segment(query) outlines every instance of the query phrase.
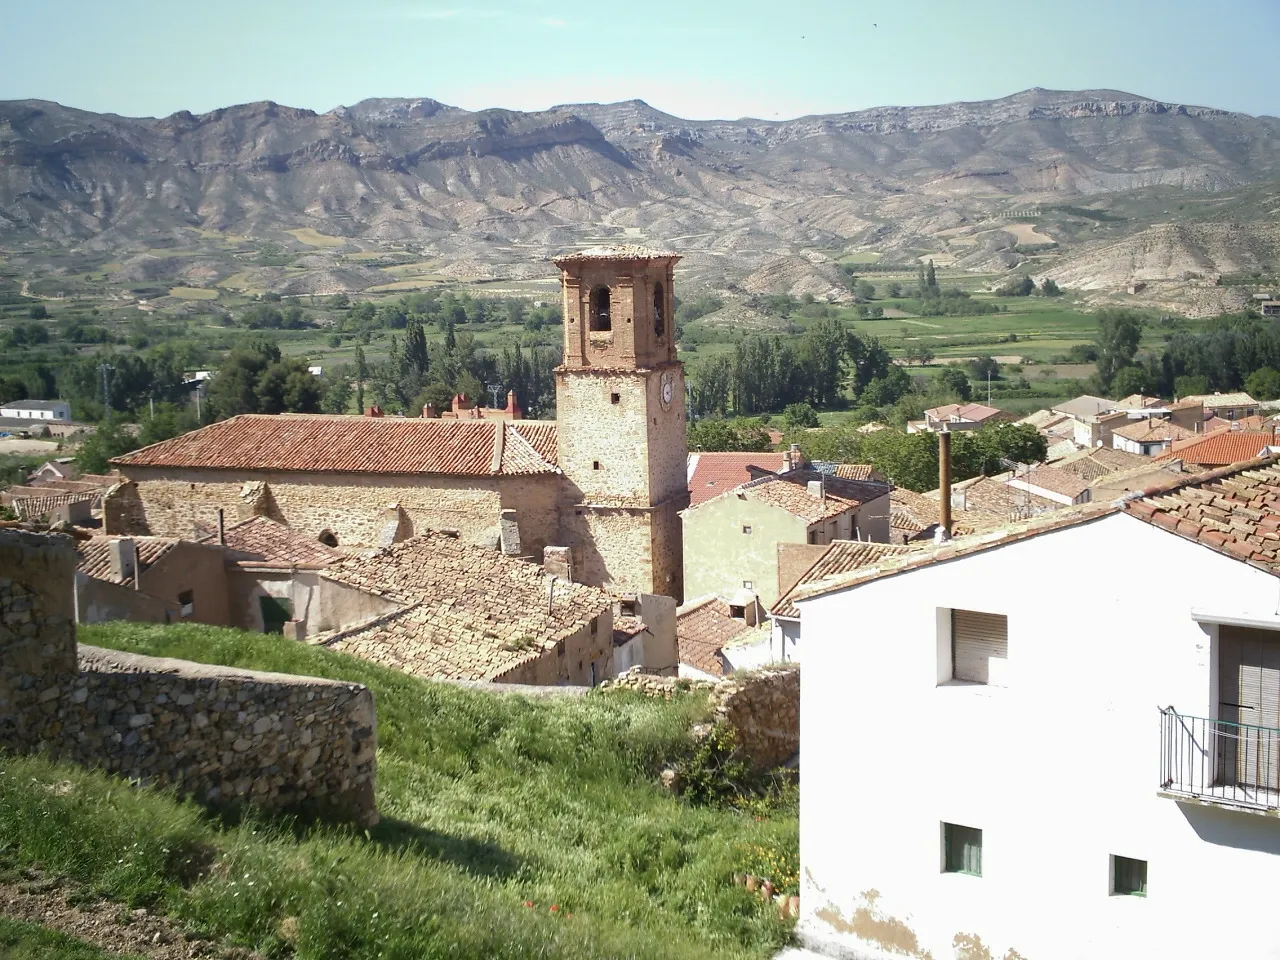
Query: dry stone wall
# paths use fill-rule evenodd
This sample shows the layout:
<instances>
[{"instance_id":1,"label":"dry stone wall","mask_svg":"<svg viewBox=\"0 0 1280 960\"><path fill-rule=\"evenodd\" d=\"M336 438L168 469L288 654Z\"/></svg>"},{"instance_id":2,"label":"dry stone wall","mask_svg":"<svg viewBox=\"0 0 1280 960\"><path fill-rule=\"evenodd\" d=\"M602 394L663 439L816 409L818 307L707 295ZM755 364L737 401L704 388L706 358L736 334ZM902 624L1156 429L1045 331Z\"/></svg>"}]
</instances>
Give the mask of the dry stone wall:
<instances>
[{"instance_id":1,"label":"dry stone wall","mask_svg":"<svg viewBox=\"0 0 1280 960\"><path fill-rule=\"evenodd\" d=\"M708 692L716 720L725 723L734 730L739 749L755 768L761 770L777 767L791 760L799 751L799 714L800 674L797 666L765 669L716 681L654 676L638 667L602 686L609 689L630 689L645 695L670 699L681 691L704 690Z\"/></svg>"},{"instance_id":2,"label":"dry stone wall","mask_svg":"<svg viewBox=\"0 0 1280 960\"><path fill-rule=\"evenodd\" d=\"M349 819L367 825L377 821L374 797L376 740L373 696L364 686L312 678L254 672L77 647L72 616L75 555L69 538L0 529L0 749L16 753L44 752L146 783L175 788L178 792L212 804L250 803L271 809L290 809Z\"/></svg>"}]
</instances>

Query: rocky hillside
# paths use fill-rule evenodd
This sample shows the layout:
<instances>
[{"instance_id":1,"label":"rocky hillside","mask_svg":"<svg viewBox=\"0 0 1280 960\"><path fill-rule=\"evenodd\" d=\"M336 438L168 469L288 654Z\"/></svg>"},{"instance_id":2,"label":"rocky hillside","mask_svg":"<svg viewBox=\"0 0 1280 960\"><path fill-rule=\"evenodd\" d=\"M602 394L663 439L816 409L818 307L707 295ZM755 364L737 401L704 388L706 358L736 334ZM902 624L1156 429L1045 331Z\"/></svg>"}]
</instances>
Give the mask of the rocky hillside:
<instances>
[{"instance_id":1,"label":"rocky hillside","mask_svg":"<svg viewBox=\"0 0 1280 960\"><path fill-rule=\"evenodd\" d=\"M1079 273L1109 285L1117 278L1069 262L1074 253L1120 242L1165 220L1167 197L1215 197L1225 218L1261 218L1266 208L1234 201L1280 180L1280 120L1161 102L1114 91L1059 92L1034 89L995 101L924 107L892 107L785 121L687 121L638 102L568 105L541 112L467 111L426 99L378 99L320 114L264 102L152 120L93 114L42 101L0 102L0 248L51 247L108 253L118 260L156 246L197 245L215 235L249 236L301 248L300 230L337 238L299 290L359 289L388 279L374 271L340 270L335 252L408 247L448 276L519 278L550 253L579 244L626 238L673 246L686 255L687 277L710 286L837 295L842 288L830 259L860 247L900 262L924 255L983 271L1004 269L1050 249L1065 280ZM1203 243L1196 270L1233 270ZM996 215L1032 211L1013 229ZM1134 269L1157 270L1156 261L1135 254ZM1226 257L1252 261L1256 254L1227 249ZM1260 244L1256 256L1274 256L1274 244ZM1149 210L1131 200L1159 196ZM1171 270L1187 258L1170 256Z\"/></svg>"}]
</instances>

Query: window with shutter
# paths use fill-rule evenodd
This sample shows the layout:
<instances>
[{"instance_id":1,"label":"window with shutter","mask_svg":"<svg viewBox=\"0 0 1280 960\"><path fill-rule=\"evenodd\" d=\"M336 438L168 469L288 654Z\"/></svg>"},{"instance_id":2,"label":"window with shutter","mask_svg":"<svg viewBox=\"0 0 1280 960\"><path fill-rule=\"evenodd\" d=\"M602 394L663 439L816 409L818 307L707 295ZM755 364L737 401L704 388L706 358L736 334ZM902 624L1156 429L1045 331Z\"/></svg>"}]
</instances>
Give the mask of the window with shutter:
<instances>
[{"instance_id":1,"label":"window with shutter","mask_svg":"<svg viewBox=\"0 0 1280 960\"><path fill-rule=\"evenodd\" d=\"M951 873L961 873L974 876L982 876L982 829L943 822L943 871Z\"/></svg>"},{"instance_id":2,"label":"window with shutter","mask_svg":"<svg viewBox=\"0 0 1280 960\"><path fill-rule=\"evenodd\" d=\"M1003 686L1004 666L1008 656L1008 629L1007 616L955 609L952 613L952 675L955 680Z\"/></svg>"}]
</instances>

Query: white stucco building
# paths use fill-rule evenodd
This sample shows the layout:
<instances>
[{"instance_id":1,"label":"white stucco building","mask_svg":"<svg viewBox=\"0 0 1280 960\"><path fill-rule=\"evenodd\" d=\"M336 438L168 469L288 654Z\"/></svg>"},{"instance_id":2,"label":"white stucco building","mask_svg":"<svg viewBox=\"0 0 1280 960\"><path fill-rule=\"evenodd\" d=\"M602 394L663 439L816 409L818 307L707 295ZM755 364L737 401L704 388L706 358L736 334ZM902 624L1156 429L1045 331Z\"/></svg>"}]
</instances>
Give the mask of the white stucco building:
<instances>
[{"instance_id":1,"label":"white stucco building","mask_svg":"<svg viewBox=\"0 0 1280 960\"><path fill-rule=\"evenodd\" d=\"M59 400L50 401L38 400L22 400L13 402L0 406L0 417L22 419L67 421L71 419L71 410L68 402Z\"/></svg>"},{"instance_id":2,"label":"white stucco building","mask_svg":"<svg viewBox=\"0 0 1280 960\"><path fill-rule=\"evenodd\" d=\"M838 957L1204 960L1213 957L1280 958L1280 926L1273 920L1280 883L1280 528L1280 469L1272 458L1200 475L1123 505L1090 505L882 562L818 584L794 598L804 621L805 668L802 681L801 936L809 946Z\"/></svg>"}]
</instances>

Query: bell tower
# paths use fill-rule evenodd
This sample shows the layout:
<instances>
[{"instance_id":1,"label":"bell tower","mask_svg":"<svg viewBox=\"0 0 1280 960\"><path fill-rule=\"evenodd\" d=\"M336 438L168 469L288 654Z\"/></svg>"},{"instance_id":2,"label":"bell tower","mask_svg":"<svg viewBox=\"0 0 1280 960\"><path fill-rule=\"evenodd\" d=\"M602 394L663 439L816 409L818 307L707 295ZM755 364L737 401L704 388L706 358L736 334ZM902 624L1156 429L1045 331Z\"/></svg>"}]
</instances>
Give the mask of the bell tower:
<instances>
[{"instance_id":1,"label":"bell tower","mask_svg":"<svg viewBox=\"0 0 1280 960\"><path fill-rule=\"evenodd\" d=\"M682 538L678 512L688 504L684 373L675 347L673 274L678 255L632 246L588 249L554 260L562 274L564 318L564 358L557 372L558 463L566 478L566 501L561 506L562 537L573 549L575 565L583 582L624 591L679 596L682 588Z\"/></svg>"}]
</instances>

